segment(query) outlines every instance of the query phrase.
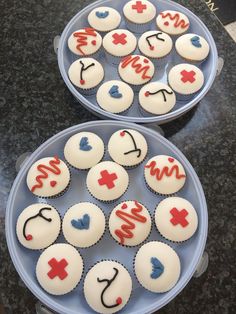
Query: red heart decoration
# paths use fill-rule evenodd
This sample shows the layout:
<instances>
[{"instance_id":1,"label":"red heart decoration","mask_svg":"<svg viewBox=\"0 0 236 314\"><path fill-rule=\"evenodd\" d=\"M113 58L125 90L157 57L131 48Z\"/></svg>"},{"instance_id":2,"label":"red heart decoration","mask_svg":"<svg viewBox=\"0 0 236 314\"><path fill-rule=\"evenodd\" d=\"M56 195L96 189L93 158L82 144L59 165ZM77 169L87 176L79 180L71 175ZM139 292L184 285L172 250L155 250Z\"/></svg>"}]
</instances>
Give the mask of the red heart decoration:
<instances>
[{"instance_id":1,"label":"red heart decoration","mask_svg":"<svg viewBox=\"0 0 236 314\"><path fill-rule=\"evenodd\" d=\"M147 90L145 93L145 97L148 97L150 94Z\"/></svg>"},{"instance_id":2,"label":"red heart decoration","mask_svg":"<svg viewBox=\"0 0 236 314\"><path fill-rule=\"evenodd\" d=\"M56 187L54 186L58 183L55 181L51 181L50 183L51 187Z\"/></svg>"},{"instance_id":3,"label":"red heart decoration","mask_svg":"<svg viewBox=\"0 0 236 314\"><path fill-rule=\"evenodd\" d=\"M154 46L150 46L150 50L154 51L152 50L154 50Z\"/></svg>"},{"instance_id":4,"label":"red heart decoration","mask_svg":"<svg viewBox=\"0 0 236 314\"><path fill-rule=\"evenodd\" d=\"M165 26L169 26L169 22L167 20L164 24Z\"/></svg>"},{"instance_id":5,"label":"red heart decoration","mask_svg":"<svg viewBox=\"0 0 236 314\"><path fill-rule=\"evenodd\" d=\"M30 234L26 236L26 240L29 241L31 241L33 239L32 234L31 236Z\"/></svg>"},{"instance_id":6,"label":"red heart decoration","mask_svg":"<svg viewBox=\"0 0 236 314\"><path fill-rule=\"evenodd\" d=\"M85 84L85 80L80 80L80 84L83 85Z\"/></svg>"},{"instance_id":7,"label":"red heart decoration","mask_svg":"<svg viewBox=\"0 0 236 314\"><path fill-rule=\"evenodd\" d=\"M122 298L120 297L119 296L116 300L116 304L120 304L118 305L122 304Z\"/></svg>"},{"instance_id":8,"label":"red heart decoration","mask_svg":"<svg viewBox=\"0 0 236 314\"><path fill-rule=\"evenodd\" d=\"M168 158L169 162L173 163L174 162L174 158Z\"/></svg>"},{"instance_id":9,"label":"red heart decoration","mask_svg":"<svg viewBox=\"0 0 236 314\"><path fill-rule=\"evenodd\" d=\"M149 63L149 60L148 59L144 59L144 63Z\"/></svg>"},{"instance_id":10,"label":"red heart decoration","mask_svg":"<svg viewBox=\"0 0 236 314\"><path fill-rule=\"evenodd\" d=\"M123 209L127 209L127 207L128 207L126 203L124 203L121 208Z\"/></svg>"},{"instance_id":11,"label":"red heart decoration","mask_svg":"<svg viewBox=\"0 0 236 314\"><path fill-rule=\"evenodd\" d=\"M120 134L120 136L124 137L125 136L125 132L123 130Z\"/></svg>"},{"instance_id":12,"label":"red heart decoration","mask_svg":"<svg viewBox=\"0 0 236 314\"><path fill-rule=\"evenodd\" d=\"M96 40L94 40L90 43L93 43L91 44L95 46L97 44L96 41Z\"/></svg>"}]
</instances>

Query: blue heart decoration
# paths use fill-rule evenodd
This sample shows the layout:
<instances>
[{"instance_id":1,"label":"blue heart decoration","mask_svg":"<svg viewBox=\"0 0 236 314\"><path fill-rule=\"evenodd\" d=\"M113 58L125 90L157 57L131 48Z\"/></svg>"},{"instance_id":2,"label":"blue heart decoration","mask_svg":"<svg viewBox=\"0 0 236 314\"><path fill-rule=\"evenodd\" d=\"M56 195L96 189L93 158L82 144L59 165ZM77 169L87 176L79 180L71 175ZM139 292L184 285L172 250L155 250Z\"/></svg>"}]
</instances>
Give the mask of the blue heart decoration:
<instances>
[{"instance_id":1,"label":"blue heart decoration","mask_svg":"<svg viewBox=\"0 0 236 314\"><path fill-rule=\"evenodd\" d=\"M88 137L82 137L80 141L80 150L84 151L88 151L92 150L92 146L89 145L88 141Z\"/></svg>"},{"instance_id":2,"label":"blue heart decoration","mask_svg":"<svg viewBox=\"0 0 236 314\"><path fill-rule=\"evenodd\" d=\"M104 20L107 16L108 18L109 12L110 11L101 12L97 11L96 14L96 16L99 18L103 18Z\"/></svg>"},{"instance_id":3,"label":"blue heart decoration","mask_svg":"<svg viewBox=\"0 0 236 314\"><path fill-rule=\"evenodd\" d=\"M151 260L152 266L152 270L151 277L152 279L156 279L160 277L164 271L164 267L162 263L155 257L152 257Z\"/></svg>"},{"instance_id":4,"label":"blue heart decoration","mask_svg":"<svg viewBox=\"0 0 236 314\"><path fill-rule=\"evenodd\" d=\"M123 95L120 93L119 92L119 86L115 85L113 85L109 91L110 96L113 98L118 98L116 99L122 98Z\"/></svg>"},{"instance_id":5,"label":"blue heart decoration","mask_svg":"<svg viewBox=\"0 0 236 314\"><path fill-rule=\"evenodd\" d=\"M191 41L194 46L198 48L201 48L202 46L200 42L200 37L199 36L195 36L191 38Z\"/></svg>"},{"instance_id":6,"label":"blue heart decoration","mask_svg":"<svg viewBox=\"0 0 236 314\"><path fill-rule=\"evenodd\" d=\"M71 220L71 225L75 228L81 230L88 230L90 225L90 216L87 214L85 214L82 219L74 220L76 219Z\"/></svg>"}]
</instances>

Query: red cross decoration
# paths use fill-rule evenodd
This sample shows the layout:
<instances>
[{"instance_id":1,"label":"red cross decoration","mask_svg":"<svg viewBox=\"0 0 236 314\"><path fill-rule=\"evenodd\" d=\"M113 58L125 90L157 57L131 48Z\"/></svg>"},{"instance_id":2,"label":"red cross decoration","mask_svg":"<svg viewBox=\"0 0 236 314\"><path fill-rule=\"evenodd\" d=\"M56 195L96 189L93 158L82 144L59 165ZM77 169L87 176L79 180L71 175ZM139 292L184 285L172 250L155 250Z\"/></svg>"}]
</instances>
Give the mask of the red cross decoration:
<instances>
[{"instance_id":1,"label":"red cross decoration","mask_svg":"<svg viewBox=\"0 0 236 314\"><path fill-rule=\"evenodd\" d=\"M98 181L99 185L106 185L108 189L111 189L115 187L114 181L118 178L116 174L117 173L113 173L109 174L110 173L106 170L104 170L100 172L101 176L101 177Z\"/></svg>"},{"instance_id":2,"label":"red cross decoration","mask_svg":"<svg viewBox=\"0 0 236 314\"><path fill-rule=\"evenodd\" d=\"M147 9L147 5L142 3L142 1L136 1L136 4L134 5L132 5L132 9L137 10L137 13L143 13L143 11Z\"/></svg>"},{"instance_id":3,"label":"red cross decoration","mask_svg":"<svg viewBox=\"0 0 236 314\"><path fill-rule=\"evenodd\" d=\"M114 39L113 42L115 45L121 44L124 45L127 43L126 36L127 38L127 35L123 33L121 34L116 33L112 35L113 39Z\"/></svg>"},{"instance_id":4,"label":"red cross decoration","mask_svg":"<svg viewBox=\"0 0 236 314\"><path fill-rule=\"evenodd\" d=\"M173 217L172 217L170 221L174 226L179 224L183 227L185 227L190 223L186 220L186 216L188 215L188 213L186 209L182 209L180 212L177 208L172 208L170 212Z\"/></svg>"},{"instance_id":5,"label":"red cross decoration","mask_svg":"<svg viewBox=\"0 0 236 314\"><path fill-rule=\"evenodd\" d=\"M189 71L189 72L185 70L184 69L181 73L182 77L181 79L184 83L188 82L192 83L196 80L194 76L196 75L196 72L192 71Z\"/></svg>"},{"instance_id":6,"label":"red cross decoration","mask_svg":"<svg viewBox=\"0 0 236 314\"><path fill-rule=\"evenodd\" d=\"M59 262L54 258L52 258L48 263L51 267L51 269L47 274L50 279L53 279L58 276L61 279L59 280L64 280L68 275L68 274L65 269L65 268L68 264L66 260L65 259L61 259Z\"/></svg>"}]
</instances>

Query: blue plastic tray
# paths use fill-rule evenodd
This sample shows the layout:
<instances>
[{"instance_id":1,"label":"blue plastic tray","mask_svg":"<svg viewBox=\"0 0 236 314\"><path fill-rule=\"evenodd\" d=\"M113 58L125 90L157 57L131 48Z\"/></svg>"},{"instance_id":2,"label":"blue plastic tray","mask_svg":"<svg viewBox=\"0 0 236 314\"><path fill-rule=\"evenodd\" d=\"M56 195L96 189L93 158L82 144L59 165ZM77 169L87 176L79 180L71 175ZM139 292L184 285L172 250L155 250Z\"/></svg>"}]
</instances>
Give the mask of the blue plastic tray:
<instances>
[{"instance_id":1,"label":"blue plastic tray","mask_svg":"<svg viewBox=\"0 0 236 314\"><path fill-rule=\"evenodd\" d=\"M203 191L198 178L191 165L180 151L166 139L154 131L139 125L124 122L110 121L96 121L78 125L65 130L51 138L36 150L23 165L12 187L7 206L6 215L6 234L9 251L14 264L20 276L27 286L38 299L47 306L58 313L75 314L94 313L87 304L82 293L82 282L73 292L64 296L56 297L48 294L38 285L35 274L35 266L40 253L26 249L17 240L15 229L17 219L22 210L32 203L43 201L35 197L28 189L26 183L26 176L31 164L42 157L57 155L64 160L63 149L66 142L72 135L82 131L91 131L102 137L106 146L111 135L119 129L128 128L140 131L147 140L149 148L148 158L158 154L166 154L177 158L183 165L187 174L187 178L185 186L177 195L188 199L196 209L199 217L199 228L195 235L188 241L181 244L173 244L162 238L153 227L149 240L160 240L171 245L177 252L180 257L182 267L181 276L176 286L169 292L162 294L155 294L147 291L141 287L134 276L132 266L133 257L138 248L127 248L119 246L111 237L108 231L98 245L88 249L80 249L85 262L85 273L90 266L100 259L116 259L125 265L130 272L133 280L134 290L130 301L121 313L140 314L151 313L161 308L175 297L184 287L193 276L204 250L207 236L208 222L207 208ZM97 202L104 211L107 217L113 207L123 200L136 199L145 205L153 215L156 205L165 197L157 196L147 189L144 181L143 164L136 169L128 170L130 178L130 187L123 197L113 204L108 205L94 200L86 190L85 183L87 171L72 170L72 181L69 191L57 199L48 201L48 203L56 207L62 216L69 207L77 202L90 201ZM63 235L56 242L65 242ZM104 159L109 160L107 152Z\"/></svg>"},{"instance_id":2,"label":"blue plastic tray","mask_svg":"<svg viewBox=\"0 0 236 314\"><path fill-rule=\"evenodd\" d=\"M143 115L139 108L138 99L138 93L136 93L134 103L130 109L125 114L114 114L107 112L99 107L96 101L96 95L88 97L82 95L70 81L67 74L70 66L78 57L71 52L70 51L67 43L68 39L73 32L81 28L88 27L87 17L91 10L99 6L111 6L121 12L123 7L127 0L118 0L114 1L110 0L99 0L86 7L75 16L68 24L61 35L58 52L58 63L62 77L70 91L80 103L95 114L101 117L129 122L142 123L149 123L154 122L161 124L171 121L181 116L195 106L204 97L211 87L215 79L218 65L218 58L217 49L212 35L202 21L190 11L184 7L174 2L167 0L150 0L156 7L158 13L165 10L177 10L187 15L190 21L190 27L188 31L203 36L208 42L211 48L210 53L206 61L200 66L205 76L205 83L202 90L198 92L194 98L190 101L178 101L176 105L172 111L164 115L159 116L147 115L143 116ZM99 60L105 68L105 81L113 79L119 79L117 67L107 64L104 55ZM176 64L175 55L173 58L162 70L157 70L153 80L158 80L167 83L167 74L171 67ZM126 28L123 17L120 28ZM157 29L154 21L151 29ZM140 54L137 48L136 54Z\"/></svg>"}]
</instances>

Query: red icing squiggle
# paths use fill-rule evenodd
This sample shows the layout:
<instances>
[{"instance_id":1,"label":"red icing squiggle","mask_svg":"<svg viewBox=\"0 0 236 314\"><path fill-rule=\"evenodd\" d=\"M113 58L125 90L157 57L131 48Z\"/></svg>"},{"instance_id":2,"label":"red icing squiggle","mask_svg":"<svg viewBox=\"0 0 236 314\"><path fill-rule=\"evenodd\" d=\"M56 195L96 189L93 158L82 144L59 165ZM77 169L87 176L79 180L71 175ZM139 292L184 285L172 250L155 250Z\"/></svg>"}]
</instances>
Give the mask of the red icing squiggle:
<instances>
[{"instance_id":1,"label":"red icing squiggle","mask_svg":"<svg viewBox=\"0 0 236 314\"><path fill-rule=\"evenodd\" d=\"M140 57L138 56L128 56L122 60L121 66L122 68L126 68L128 65L132 65L130 66L135 69L135 71L137 74L142 73L142 78L145 79L149 79L152 77L148 75L147 74L148 70L149 72L150 66L151 65L147 65L143 66L139 61L140 61ZM144 63L148 63L150 62L146 59L144 59Z\"/></svg>"},{"instance_id":2,"label":"red icing squiggle","mask_svg":"<svg viewBox=\"0 0 236 314\"><path fill-rule=\"evenodd\" d=\"M168 13L161 12L160 14L162 17L164 19L168 17L171 19L169 20L175 21L174 26L175 28L179 27L183 29L187 28L189 25L189 23L187 23L183 20L185 19L181 19L179 14L177 13L173 15L172 14L168 12Z\"/></svg>"},{"instance_id":3,"label":"red icing squiggle","mask_svg":"<svg viewBox=\"0 0 236 314\"><path fill-rule=\"evenodd\" d=\"M72 35L77 38L78 45L76 47L81 54L84 55L86 55L85 54L81 48L81 47L86 46L88 45L87 38L88 40L88 36L97 37L96 31L92 28L85 28L84 31L76 32ZM92 41L92 44L95 45L96 45L96 41Z\"/></svg>"},{"instance_id":4,"label":"red icing squiggle","mask_svg":"<svg viewBox=\"0 0 236 314\"><path fill-rule=\"evenodd\" d=\"M150 173L152 176L156 176L156 178L159 182L164 176L171 177L174 173L176 178L177 179L181 179L186 177L186 175L178 173L180 172L178 165L174 165L170 168L167 166L166 166L161 170L157 167L155 166L157 165L156 161L152 161L150 164L145 166L145 168L149 168L150 169Z\"/></svg>"},{"instance_id":5,"label":"red icing squiggle","mask_svg":"<svg viewBox=\"0 0 236 314\"><path fill-rule=\"evenodd\" d=\"M133 234L131 230L135 229L135 224L129 219L134 220L143 223L144 223L147 221L146 217L145 217L138 213L142 212L143 206L136 201L134 202L136 207L137 208L132 208L131 211L132 214L127 213L121 210L117 210L116 213L117 216L121 219L127 223L121 226L121 230L117 229L115 230L115 234L119 237L121 245L122 244L124 244L125 238L133 238ZM121 207L124 208L126 207Z\"/></svg>"},{"instance_id":6,"label":"red icing squiggle","mask_svg":"<svg viewBox=\"0 0 236 314\"><path fill-rule=\"evenodd\" d=\"M37 170L43 174L37 176L36 178L36 182L37 180L38 184L34 185L31 189L32 193L33 192L38 188L42 188L43 184L42 179L44 179L48 178L48 174L47 171L50 172L55 173L53 174L57 175L61 174L61 170L56 166L60 164L60 159L56 156L55 155L54 160L50 160L49 165L52 167L49 167L45 165L41 164L37 166Z\"/></svg>"}]
</instances>

